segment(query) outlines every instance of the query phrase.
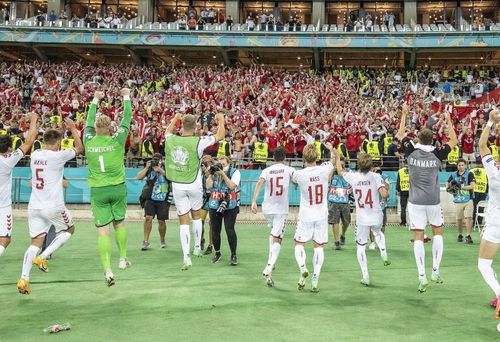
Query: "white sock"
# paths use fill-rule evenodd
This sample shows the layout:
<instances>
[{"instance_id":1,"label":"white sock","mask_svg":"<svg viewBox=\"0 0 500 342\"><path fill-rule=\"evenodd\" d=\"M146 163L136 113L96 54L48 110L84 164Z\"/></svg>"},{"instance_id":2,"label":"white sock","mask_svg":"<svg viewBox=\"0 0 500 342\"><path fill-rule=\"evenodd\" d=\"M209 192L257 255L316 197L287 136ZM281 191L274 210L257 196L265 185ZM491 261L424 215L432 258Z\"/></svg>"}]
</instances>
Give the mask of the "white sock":
<instances>
[{"instance_id":1,"label":"white sock","mask_svg":"<svg viewBox=\"0 0 500 342\"><path fill-rule=\"evenodd\" d=\"M439 273L439 270L444 248L443 237L440 235L435 235L433 239L432 251L433 255L433 272Z\"/></svg>"},{"instance_id":2,"label":"white sock","mask_svg":"<svg viewBox=\"0 0 500 342\"><path fill-rule=\"evenodd\" d=\"M272 268L275 264L279 255L281 248L281 244L276 242L274 243L273 243L270 254L270 257L268 261L268 268L269 266L271 271L272 269Z\"/></svg>"},{"instance_id":3,"label":"white sock","mask_svg":"<svg viewBox=\"0 0 500 342\"><path fill-rule=\"evenodd\" d=\"M190 236L189 225L180 225L180 237L184 258L185 258L189 257L190 251Z\"/></svg>"},{"instance_id":4,"label":"white sock","mask_svg":"<svg viewBox=\"0 0 500 342\"><path fill-rule=\"evenodd\" d=\"M23 262L22 273L22 277L26 278L28 281L30 278L30 272L32 265L33 260L41 249L33 245L30 245L25 254Z\"/></svg>"},{"instance_id":5,"label":"white sock","mask_svg":"<svg viewBox=\"0 0 500 342\"><path fill-rule=\"evenodd\" d=\"M381 231L375 233L375 241L380 251L381 256L383 257L387 256L386 245L385 240L385 236L383 232Z\"/></svg>"},{"instance_id":6,"label":"white sock","mask_svg":"<svg viewBox=\"0 0 500 342\"><path fill-rule=\"evenodd\" d=\"M421 280L426 277L425 266L425 255L424 242L421 240L415 240L414 243L414 253L416 261L418 271L419 275L419 280Z\"/></svg>"},{"instance_id":7,"label":"white sock","mask_svg":"<svg viewBox=\"0 0 500 342\"><path fill-rule=\"evenodd\" d=\"M0 256L4 254L3 253L5 252L5 247L1 245L0 246Z\"/></svg>"},{"instance_id":8,"label":"white sock","mask_svg":"<svg viewBox=\"0 0 500 342\"><path fill-rule=\"evenodd\" d=\"M270 262L272 250L272 247L274 243L274 237L270 235L269 238L269 248L268 263Z\"/></svg>"},{"instance_id":9,"label":"white sock","mask_svg":"<svg viewBox=\"0 0 500 342\"><path fill-rule=\"evenodd\" d=\"M42 252L40 256L44 259L46 259L62 246L63 244L71 238L72 234L68 232L63 232L59 234L56 237L46 249Z\"/></svg>"},{"instance_id":10,"label":"white sock","mask_svg":"<svg viewBox=\"0 0 500 342\"><path fill-rule=\"evenodd\" d=\"M197 248L199 249L201 245L202 233L202 227L203 227L201 218L196 220L192 220L193 236L194 234L195 244L195 248Z\"/></svg>"},{"instance_id":11,"label":"white sock","mask_svg":"<svg viewBox=\"0 0 500 342\"><path fill-rule=\"evenodd\" d=\"M302 245L296 245L295 248L295 256L296 260L301 272L305 269L306 255L304 248Z\"/></svg>"},{"instance_id":12,"label":"white sock","mask_svg":"<svg viewBox=\"0 0 500 342\"><path fill-rule=\"evenodd\" d=\"M324 252L323 248L314 248L313 264L314 268L314 275L318 277L319 277L324 260Z\"/></svg>"},{"instance_id":13,"label":"white sock","mask_svg":"<svg viewBox=\"0 0 500 342\"><path fill-rule=\"evenodd\" d=\"M358 243L357 248L357 256L358 260L362 273L363 278L369 278L368 268L367 264L366 253L366 245L359 245Z\"/></svg>"},{"instance_id":14,"label":"white sock","mask_svg":"<svg viewBox=\"0 0 500 342\"><path fill-rule=\"evenodd\" d=\"M496 274L493 268L492 269L492 264L493 260L479 258L478 261L478 268L486 282L495 293L498 298L500 295L500 285L497 279Z\"/></svg>"}]
</instances>

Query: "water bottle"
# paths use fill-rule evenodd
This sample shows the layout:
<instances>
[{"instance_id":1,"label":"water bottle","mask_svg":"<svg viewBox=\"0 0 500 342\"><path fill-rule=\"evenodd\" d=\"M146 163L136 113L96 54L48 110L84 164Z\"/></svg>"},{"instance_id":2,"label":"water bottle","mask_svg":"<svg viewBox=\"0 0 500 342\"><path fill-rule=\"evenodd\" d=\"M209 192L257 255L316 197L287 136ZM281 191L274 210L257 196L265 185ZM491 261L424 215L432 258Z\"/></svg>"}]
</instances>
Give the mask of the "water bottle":
<instances>
[{"instance_id":1,"label":"water bottle","mask_svg":"<svg viewBox=\"0 0 500 342\"><path fill-rule=\"evenodd\" d=\"M57 333L63 331L72 329L71 328L71 324L68 322L60 324L55 324L48 327L43 330L45 332L43 333L48 333L52 334L53 333Z\"/></svg>"}]
</instances>

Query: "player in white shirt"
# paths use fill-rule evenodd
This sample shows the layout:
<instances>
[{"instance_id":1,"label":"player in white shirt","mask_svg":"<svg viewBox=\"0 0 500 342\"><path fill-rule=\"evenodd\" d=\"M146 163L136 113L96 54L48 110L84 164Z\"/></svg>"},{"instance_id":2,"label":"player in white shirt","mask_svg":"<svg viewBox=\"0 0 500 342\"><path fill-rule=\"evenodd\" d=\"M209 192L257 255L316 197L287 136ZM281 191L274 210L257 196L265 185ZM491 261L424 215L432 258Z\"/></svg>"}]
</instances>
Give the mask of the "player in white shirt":
<instances>
[{"instance_id":1,"label":"player in white shirt","mask_svg":"<svg viewBox=\"0 0 500 342\"><path fill-rule=\"evenodd\" d=\"M187 270L193 265L190 256L190 234L189 230L190 218L190 213L192 220L192 228L195 241L193 255L198 257L202 257L201 243L203 227L201 217L201 211L203 204L203 188L201 171L200 166L201 162L201 158L205 149L221 140L225 138L225 128L224 117L222 113L218 113L215 118L218 126L217 131L215 135L200 137L196 150L197 156L187 154L192 148L188 139L178 141L179 146L175 146L171 153L176 153L178 148L182 150L182 153L187 153L185 162L190 172L195 170L189 169L190 165L190 158L198 158L199 162L196 176L194 182L188 183L175 181L183 177L178 175L172 175L169 171L169 160L170 156L168 150L172 148L173 143L169 143L168 139L172 138L178 122L182 122L182 132L181 137L194 137L196 132L196 120L194 116L189 114L184 115L177 113L166 129L166 173L167 177L172 183L172 190L175 201L176 209L180 224L180 238L183 252L184 260L181 270Z\"/></svg>"},{"instance_id":2,"label":"player in white shirt","mask_svg":"<svg viewBox=\"0 0 500 342\"><path fill-rule=\"evenodd\" d=\"M361 154L358 160L359 167L359 171L345 173L339 158L337 158L336 165L337 173L347 181L352 187L356 205L356 232L357 254L358 261L362 272L362 277L361 284L369 286L370 284L366 255L366 246L369 240L370 231L373 231L385 266L390 264L387 254L385 242L385 238L381 230L383 222L383 212L380 203L379 195L384 198L388 198L388 192L384 181L380 175L371 171L372 167L372 157L368 154Z\"/></svg>"},{"instance_id":3,"label":"player in white shirt","mask_svg":"<svg viewBox=\"0 0 500 342\"><path fill-rule=\"evenodd\" d=\"M71 214L65 207L63 187L63 175L65 163L74 158L84 150L79 131L76 128L74 122L68 118L65 122L67 128L73 135L75 142L75 149L60 150L63 136L62 131L50 129L44 133L44 148L36 151L31 155L32 189L28 207L28 215L29 231L31 238L31 244L24 255L21 278L17 284L18 291L22 294L30 294L30 271L33 263L42 271L47 272L47 258L63 245L72 235L74 231L74 226ZM39 257L37 255L52 224L55 228L57 236Z\"/></svg>"},{"instance_id":4,"label":"player in white shirt","mask_svg":"<svg viewBox=\"0 0 500 342\"><path fill-rule=\"evenodd\" d=\"M292 168L283 164L286 157L286 153L284 148L281 146L274 151L274 158L275 164L263 170L258 181L253 195L252 208L252 213L257 214L257 198L263 185L265 184L264 200L262 203L262 211L271 228L271 232L269 238L269 254L267 264L263 272L263 276L268 286L271 287L275 284L272 279L272 271L279 255L281 247L281 243L285 232L285 224L289 209L289 190L290 180L295 170Z\"/></svg>"},{"instance_id":5,"label":"player in white shirt","mask_svg":"<svg viewBox=\"0 0 500 342\"><path fill-rule=\"evenodd\" d=\"M305 285L305 281L309 273L306 267L306 256L304 244L312 239L314 244L313 268L313 275L311 281L311 288L312 292L319 292L318 283L320 274L324 259L324 253L323 248L328 242L328 205L327 198L329 183L334 169L333 162L327 162L320 166L316 166L317 154L316 148L314 144L305 145L303 152L303 157L305 164L305 168L301 170L295 171L292 177L292 182L296 183L300 189L300 205L296 231L294 239L296 243L295 248L295 257L301 273L298 283L298 291L304 290ZM334 156L333 149L331 144L327 144L332 156Z\"/></svg>"},{"instance_id":6,"label":"player in white shirt","mask_svg":"<svg viewBox=\"0 0 500 342\"><path fill-rule=\"evenodd\" d=\"M489 121L483 129L479 142L479 147L482 160L488 179L488 206L486 216L486 224L482 232L482 237L479 250L478 264L478 268L486 282L494 292L496 297L496 308L494 316L495 319L500 319L500 285L495 272L492 266L493 260L500 248L500 167L493 158L488 147L488 139L493 125L498 125L500 115L500 111L495 110L489 113Z\"/></svg>"},{"instance_id":7,"label":"player in white shirt","mask_svg":"<svg viewBox=\"0 0 500 342\"><path fill-rule=\"evenodd\" d=\"M29 114L30 124L30 128L24 143L16 150L12 152L12 138L8 135L1 135L0 138L0 256L3 254L10 243L13 225L11 191L12 193L12 173L15 166L30 149L37 136L37 124L38 116L34 113Z\"/></svg>"}]
</instances>

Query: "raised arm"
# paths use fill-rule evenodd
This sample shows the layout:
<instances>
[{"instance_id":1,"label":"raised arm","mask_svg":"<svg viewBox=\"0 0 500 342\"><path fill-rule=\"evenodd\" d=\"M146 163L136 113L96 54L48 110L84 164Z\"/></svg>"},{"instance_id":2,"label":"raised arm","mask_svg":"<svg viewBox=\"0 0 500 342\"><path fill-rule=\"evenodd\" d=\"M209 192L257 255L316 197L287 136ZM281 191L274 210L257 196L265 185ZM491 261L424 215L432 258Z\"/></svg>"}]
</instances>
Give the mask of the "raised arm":
<instances>
[{"instance_id":1,"label":"raised arm","mask_svg":"<svg viewBox=\"0 0 500 342\"><path fill-rule=\"evenodd\" d=\"M453 127L453 123L451 119L451 115L447 110L445 113L445 117L447 125L448 134L450 138L450 139L447 143L452 149L457 145L458 141L456 133Z\"/></svg>"},{"instance_id":2,"label":"raised arm","mask_svg":"<svg viewBox=\"0 0 500 342\"><path fill-rule=\"evenodd\" d=\"M19 147L22 151L25 156L28 153L37 137L38 132L38 128L37 124L38 116L36 113L30 113L28 116L30 120L30 126L27 137L26 138L24 143Z\"/></svg>"},{"instance_id":3,"label":"raised arm","mask_svg":"<svg viewBox=\"0 0 500 342\"><path fill-rule=\"evenodd\" d=\"M71 119L67 118L65 120L66 128L72 133L72 137L74 138L75 147L74 148L76 152L76 156L82 153L84 149L82 141L80 137L80 133L76 127L74 122Z\"/></svg>"},{"instance_id":4,"label":"raised arm","mask_svg":"<svg viewBox=\"0 0 500 342\"><path fill-rule=\"evenodd\" d=\"M182 118L182 114L178 112L179 113L176 113L174 117L171 121L169 125L167 127L165 132L166 136L173 134L176 128L176 125L179 120L180 122Z\"/></svg>"},{"instance_id":5,"label":"raised arm","mask_svg":"<svg viewBox=\"0 0 500 342\"><path fill-rule=\"evenodd\" d=\"M402 114L400 120L400 124L399 129L396 136L397 137L402 140L405 136L405 132L407 117L409 109L406 103L403 103L402 110Z\"/></svg>"},{"instance_id":6,"label":"raised arm","mask_svg":"<svg viewBox=\"0 0 500 342\"><path fill-rule=\"evenodd\" d=\"M97 110L97 106L104 97L104 92L100 91L96 91L94 94L94 97L91 103L87 114L86 125L84 131L84 142L92 138L95 134L95 129L94 127L96 114Z\"/></svg>"},{"instance_id":7,"label":"raised arm","mask_svg":"<svg viewBox=\"0 0 500 342\"><path fill-rule=\"evenodd\" d=\"M335 149L332 152L332 155L335 160L334 162L332 158L332 163L334 163L337 174L342 177L344 176L345 171L341 163L340 157Z\"/></svg>"},{"instance_id":8,"label":"raised arm","mask_svg":"<svg viewBox=\"0 0 500 342\"><path fill-rule=\"evenodd\" d=\"M223 140L225 137L225 122L224 117L222 113L217 113L215 118L217 121L218 126L217 131L215 135L216 142Z\"/></svg>"},{"instance_id":9,"label":"raised arm","mask_svg":"<svg viewBox=\"0 0 500 342\"><path fill-rule=\"evenodd\" d=\"M120 126L125 129L127 130L127 135L130 128L132 116L132 107L130 97L130 89L128 88L121 88L120 93L123 98L123 112L124 116L121 122Z\"/></svg>"},{"instance_id":10,"label":"raised arm","mask_svg":"<svg viewBox=\"0 0 500 342\"><path fill-rule=\"evenodd\" d=\"M499 110L494 110L490 112L489 116L489 120L483 129L483 130L478 143L479 148L481 157L492 154L491 153L491 151L488 146L488 139L491 132L492 127L497 121L500 114Z\"/></svg>"}]
</instances>

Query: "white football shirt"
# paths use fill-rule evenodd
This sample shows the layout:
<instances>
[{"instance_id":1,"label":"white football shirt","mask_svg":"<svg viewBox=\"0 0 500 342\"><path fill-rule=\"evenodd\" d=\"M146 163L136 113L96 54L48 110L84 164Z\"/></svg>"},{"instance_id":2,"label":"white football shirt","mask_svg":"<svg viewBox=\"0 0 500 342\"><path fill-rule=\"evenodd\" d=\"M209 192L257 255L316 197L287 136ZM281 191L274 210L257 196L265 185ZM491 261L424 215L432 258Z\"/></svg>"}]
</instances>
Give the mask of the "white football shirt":
<instances>
[{"instance_id":1,"label":"white football shirt","mask_svg":"<svg viewBox=\"0 0 500 342\"><path fill-rule=\"evenodd\" d=\"M12 186L12 173L13 169L17 163L21 160L24 154L21 149L17 149L17 150L11 153L0 156L0 208L11 206L12 202L11 196Z\"/></svg>"},{"instance_id":2,"label":"white football shirt","mask_svg":"<svg viewBox=\"0 0 500 342\"><path fill-rule=\"evenodd\" d=\"M487 210L486 221L488 225L492 225L496 227L500 226L500 171L499 167L495 162L491 155L488 155L482 158L483 165L486 171L488 179L488 206Z\"/></svg>"},{"instance_id":3,"label":"white football shirt","mask_svg":"<svg viewBox=\"0 0 500 342\"><path fill-rule=\"evenodd\" d=\"M290 180L295 171L294 169L283 164L275 164L269 167L268 167L262 171L260 178L265 180L265 189L264 200L262 204L262 210L263 214L288 214L289 208L289 190Z\"/></svg>"},{"instance_id":4,"label":"white football shirt","mask_svg":"<svg viewBox=\"0 0 500 342\"><path fill-rule=\"evenodd\" d=\"M334 167L329 161L320 166L308 167L295 171L292 177L292 181L300 186L300 203L298 220L305 222L312 222L326 220L328 219L328 213L327 198L329 182L329 176Z\"/></svg>"},{"instance_id":5,"label":"white football shirt","mask_svg":"<svg viewBox=\"0 0 500 342\"><path fill-rule=\"evenodd\" d=\"M353 190L354 198L356 205L356 223L360 225L370 226L373 225L382 225L383 219L383 212L380 204L379 189L385 186L385 182L379 174L371 172L364 174L360 172L346 172L343 177L351 186Z\"/></svg>"},{"instance_id":6,"label":"white football shirt","mask_svg":"<svg viewBox=\"0 0 500 342\"><path fill-rule=\"evenodd\" d=\"M76 157L75 149L55 151L41 149L32 153L31 157L32 189L28 209L34 209L55 208L64 206L63 177L64 166L66 162Z\"/></svg>"}]
</instances>

